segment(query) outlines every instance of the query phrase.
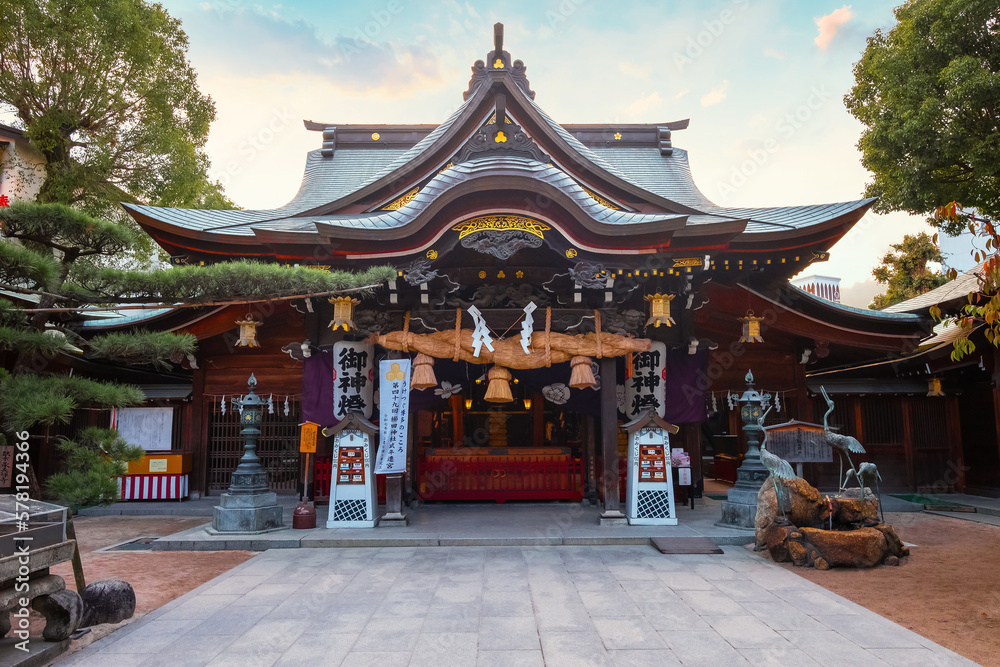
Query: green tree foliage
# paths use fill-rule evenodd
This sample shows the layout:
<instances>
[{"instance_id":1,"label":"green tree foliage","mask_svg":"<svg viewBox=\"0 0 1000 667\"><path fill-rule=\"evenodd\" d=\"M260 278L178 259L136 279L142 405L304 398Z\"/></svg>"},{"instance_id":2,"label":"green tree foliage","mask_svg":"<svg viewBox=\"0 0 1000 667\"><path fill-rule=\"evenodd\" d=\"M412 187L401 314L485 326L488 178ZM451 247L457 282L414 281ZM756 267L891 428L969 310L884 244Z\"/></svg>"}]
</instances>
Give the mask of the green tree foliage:
<instances>
[{"instance_id":1,"label":"green tree foliage","mask_svg":"<svg viewBox=\"0 0 1000 667\"><path fill-rule=\"evenodd\" d=\"M848 110L866 126L859 143L865 166L874 174L866 194L881 197L874 207L881 212L901 210L930 217L929 222L948 234L957 234L966 228L986 243L975 259L981 263L979 290L968 294L968 303L961 313L942 313L935 306L930 313L963 328L962 334L955 342L952 357L958 359L976 349L969 335L985 322L988 342L1000 347L1000 299L996 289L1000 283L999 240L994 224L1000 214L1000 170L997 159L1000 154L1000 5L994 0L908 0L894 11L898 22L889 32L875 31L855 69L856 84L845 100Z\"/></svg>"},{"instance_id":2,"label":"green tree foliage","mask_svg":"<svg viewBox=\"0 0 1000 667\"><path fill-rule=\"evenodd\" d=\"M11 432L70 423L74 411L82 407L120 408L143 403L144 397L139 388L75 377L35 372L58 354L78 354L112 363L167 368L195 352L195 338L188 334L135 330L85 336L77 325L82 310L96 305L136 303L185 307L199 304L265 301L272 299L370 288L396 275L391 267L378 267L356 274L246 262L233 262L141 272L99 267L89 260L131 251L137 241L134 231L58 203L19 203L0 209L0 289L25 296L19 304L0 298L0 349L11 350L18 356L11 373L0 371L0 431ZM70 460L66 474L56 478L48 489L75 505L113 500L114 474L102 452L116 453L119 446L107 439L81 437L62 446Z\"/></svg>"},{"instance_id":3,"label":"green tree foliage","mask_svg":"<svg viewBox=\"0 0 1000 667\"><path fill-rule=\"evenodd\" d=\"M114 503L118 497L118 478L127 472L127 464L142 458L145 452L141 447L130 445L120 437L115 430L91 427L81 430L73 440L65 439L60 442L58 448L65 458L65 471L53 475L47 480L46 487L50 495L71 507L80 507Z\"/></svg>"},{"instance_id":4,"label":"green tree foliage","mask_svg":"<svg viewBox=\"0 0 1000 667\"><path fill-rule=\"evenodd\" d=\"M933 238L923 232L917 235L905 235L901 243L891 245L892 250L884 255L879 266L872 271L877 282L887 287L885 292L875 296L869 308L874 309L881 309L924 293L945 283L948 279L944 272L931 270L927 264L931 262L943 263L943 257Z\"/></svg>"},{"instance_id":5,"label":"green tree foliage","mask_svg":"<svg viewBox=\"0 0 1000 667\"><path fill-rule=\"evenodd\" d=\"M0 0L0 104L15 111L26 133L45 159L45 175L38 201L71 204L105 218L120 213L119 201L134 201L168 206L231 208L218 183L208 181L208 160L203 149L215 111L213 100L198 90L195 72L186 58L188 42L178 20L171 18L161 6L140 0Z\"/></svg>"},{"instance_id":6,"label":"green tree foliage","mask_svg":"<svg viewBox=\"0 0 1000 667\"><path fill-rule=\"evenodd\" d=\"M848 110L866 126L859 143L865 166L874 174L866 194L879 197L874 209L883 212L902 210L926 216L955 199L968 209L995 220L1000 213L1000 170L997 158L1000 153L1000 5L994 0L909 0L894 10L898 24L888 32L875 31L854 71L856 84L845 100ZM962 230L967 217L952 218L937 216L931 222L954 235Z\"/></svg>"},{"instance_id":7,"label":"green tree foliage","mask_svg":"<svg viewBox=\"0 0 1000 667\"><path fill-rule=\"evenodd\" d=\"M80 377L32 374L11 375L4 371L0 380L0 417L4 431L11 432L30 429L38 425L48 426L69 423L75 410L82 405L100 408L119 408L132 406L141 403L145 397L137 387L96 381Z\"/></svg>"}]
</instances>

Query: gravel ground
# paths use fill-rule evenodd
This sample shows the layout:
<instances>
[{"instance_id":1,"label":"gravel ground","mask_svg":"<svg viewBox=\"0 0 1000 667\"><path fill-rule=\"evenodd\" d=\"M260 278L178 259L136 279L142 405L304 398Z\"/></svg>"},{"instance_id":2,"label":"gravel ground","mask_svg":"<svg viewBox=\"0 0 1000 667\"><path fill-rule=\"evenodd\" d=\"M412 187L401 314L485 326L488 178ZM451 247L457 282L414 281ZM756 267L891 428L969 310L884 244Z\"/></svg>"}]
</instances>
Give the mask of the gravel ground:
<instances>
[{"instance_id":1,"label":"gravel ground","mask_svg":"<svg viewBox=\"0 0 1000 667\"><path fill-rule=\"evenodd\" d=\"M1000 554L1000 527L918 512L914 513L887 513L886 518L905 542L915 544L907 563L898 567L880 567L868 570L834 569L823 571L781 564L786 568L868 609L983 665L1000 666L1000 570L997 559Z\"/></svg>"}]
</instances>

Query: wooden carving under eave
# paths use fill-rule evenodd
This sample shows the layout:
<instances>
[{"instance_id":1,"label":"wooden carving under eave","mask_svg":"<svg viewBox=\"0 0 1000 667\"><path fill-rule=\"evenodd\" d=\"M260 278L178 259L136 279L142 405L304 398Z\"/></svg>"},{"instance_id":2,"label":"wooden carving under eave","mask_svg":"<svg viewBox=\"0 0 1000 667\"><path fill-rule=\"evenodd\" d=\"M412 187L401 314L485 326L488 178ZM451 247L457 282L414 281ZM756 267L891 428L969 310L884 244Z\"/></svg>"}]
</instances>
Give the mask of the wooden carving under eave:
<instances>
[{"instance_id":1,"label":"wooden carving under eave","mask_svg":"<svg viewBox=\"0 0 1000 667\"><path fill-rule=\"evenodd\" d=\"M493 364L519 370L539 368L555 363L569 362L575 356L597 357L598 353L597 334L592 333L573 336L558 333L534 332L531 341L531 354L524 354L519 337L493 341L494 352L482 347L479 357L474 356L471 329L462 329L459 333L454 330L422 334L398 331L382 335L376 334L370 338L370 342L391 350L412 350L437 358L452 358L478 364ZM619 357L629 353L650 351L650 339L629 338L616 334L601 332L600 337L600 353L605 357ZM547 344L552 351L547 365L545 352ZM456 332L459 337L459 345L456 345Z\"/></svg>"}]
</instances>

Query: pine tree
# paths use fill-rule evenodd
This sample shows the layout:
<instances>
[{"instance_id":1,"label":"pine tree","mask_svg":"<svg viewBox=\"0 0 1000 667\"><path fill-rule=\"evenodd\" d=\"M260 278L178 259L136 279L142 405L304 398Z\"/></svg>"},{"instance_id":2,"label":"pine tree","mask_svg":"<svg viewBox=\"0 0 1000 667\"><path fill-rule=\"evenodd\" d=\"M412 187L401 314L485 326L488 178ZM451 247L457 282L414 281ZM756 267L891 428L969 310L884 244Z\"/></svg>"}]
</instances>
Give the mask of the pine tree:
<instances>
[{"instance_id":1,"label":"pine tree","mask_svg":"<svg viewBox=\"0 0 1000 667\"><path fill-rule=\"evenodd\" d=\"M142 403L145 395L136 387L44 371L50 358L75 352L111 363L169 368L195 352L196 340L192 335L140 330L83 337L75 325L83 310L127 304L189 305L232 301L251 302L300 295L317 295L370 288L395 275L393 268L380 267L356 274L251 262L225 262L207 266L178 267L146 272L108 268L102 260L130 250L139 242L135 231L117 223L99 219L61 204L18 203L0 209L0 289L19 298L0 298L0 348L16 355L9 371L0 369L0 432L48 430L50 426L70 423L74 411L82 407L121 408ZM122 473L121 463L141 456L141 452L123 446L107 433L87 432L61 444L69 469L48 487L61 499L70 503L114 501L104 480Z\"/></svg>"}]
</instances>

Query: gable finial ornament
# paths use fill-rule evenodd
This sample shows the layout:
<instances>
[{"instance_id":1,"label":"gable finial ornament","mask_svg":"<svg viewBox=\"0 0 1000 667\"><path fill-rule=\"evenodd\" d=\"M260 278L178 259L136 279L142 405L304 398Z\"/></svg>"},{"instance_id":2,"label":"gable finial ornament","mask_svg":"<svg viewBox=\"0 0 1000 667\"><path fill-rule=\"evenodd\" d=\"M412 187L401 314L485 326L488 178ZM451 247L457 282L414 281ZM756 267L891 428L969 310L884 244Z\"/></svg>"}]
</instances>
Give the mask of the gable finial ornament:
<instances>
[{"instance_id":1,"label":"gable finial ornament","mask_svg":"<svg viewBox=\"0 0 1000 667\"><path fill-rule=\"evenodd\" d=\"M467 141L454 157L453 162L457 164L479 158L501 155L514 155L531 159L545 163L549 161L549 156L543 152L531 137L524 133L521 127L508 120L506 112L506 96L498 94L495 100L495 110L493 123L489 121Z\"/></svg>"},{"instance_id":2,"label":"gable finial ornament","mask_svg":"<svg viewBox=\"0 0 1000 667\"><path fill-rule=\"evenodd\" d=\"M509 73L515 83L532 101L535 97L526 76L526 67L521 59L512 61L509 53L503 49L504 28L503 24L498 22L494 26L494 49L488 53L485 61L477 60L472 67L472 74L467 91L463 92L463 100L468 100L483 81L490 79L489 72L494 71Z\"/></svg>"}]
</instances>

